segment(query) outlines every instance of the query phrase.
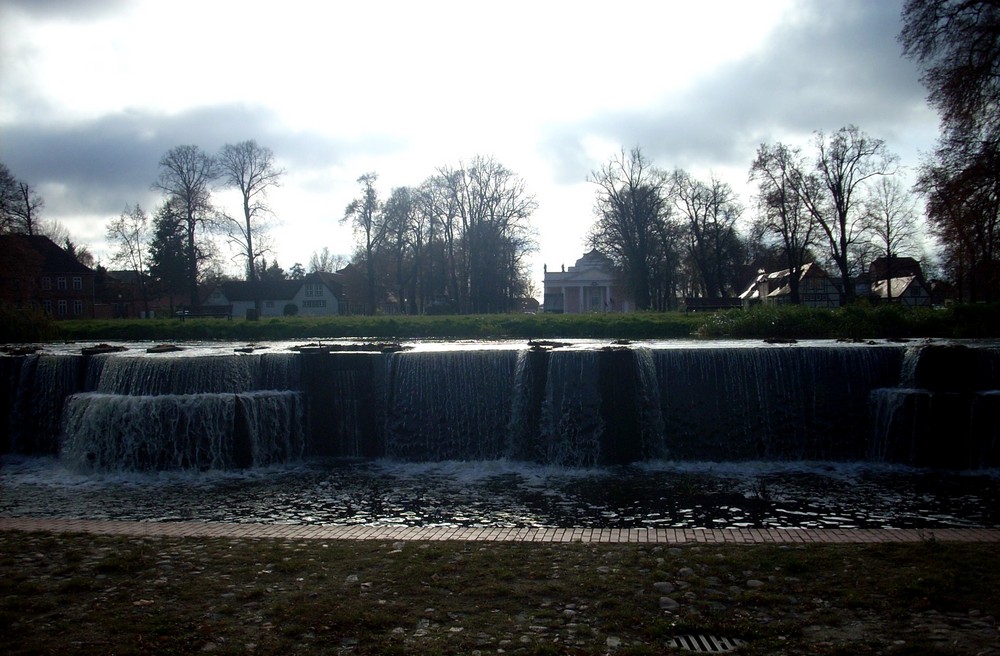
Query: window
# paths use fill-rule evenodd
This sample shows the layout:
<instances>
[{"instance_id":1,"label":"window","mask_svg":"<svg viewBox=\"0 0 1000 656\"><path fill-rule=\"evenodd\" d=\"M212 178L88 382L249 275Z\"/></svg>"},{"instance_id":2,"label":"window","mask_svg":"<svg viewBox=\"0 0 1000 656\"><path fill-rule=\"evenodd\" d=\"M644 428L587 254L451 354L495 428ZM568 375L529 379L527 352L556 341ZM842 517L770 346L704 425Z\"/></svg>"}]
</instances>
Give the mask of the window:
<instances>
[{"instance_id":1,"label":"window","mask_svg":"<svg viewBox=\"0 0 1000 656\"><path fill-rule=\"evenodd\" d=\"M50 276L44 276L41 280L41 285L42 289L47 291L52 289L52 280Z\"/></svg>"},{"instance_id":2,"label":"window","mask_svg":"<svg viewBox=\"0 0 1000 656\"><path fill-rule=\"evenodd\" d=\"M51 300L46 299L42 301L44 311L46 315L52 315L52 304Z\"/></svg>"},{"instance_id":3,"label":"window","mask_svg":"<svg viewBox=\"0 0 1000 656\"><path fill-rule=\"evenodd\" d=\"M65 276L58 276L57 279L57 290L67 290L67 280Z\"/></svg>"},{"instance_id":4,"label":"window","mask_svg":"<svg viewBox=\"0 0 1000 656\"><path fill-rule=\"evenodd\" d=\"M82 277L78 276L74 276L72 279L72 289L77 291L82 290L83 286L82 285Z\"/></svg>"},{"instance_id":5,"label":"window","mask_svg":"<svg viewBox=\"0 0 1000 656\"><path fill-rule=\"evenodd\" d=\"M268 308L273 308L274 306L274 301L265 301L265 307Z\"/></svg>"},{"instance_id":6,"label":"window","mask_svg":"<svg viewBox=\"0 0 1000 656\"><path fill-rule=\"evenodd\" d=\"M57 305L57 312L58 316L66 316L67 312L67 300L58 300Z\"/></svg>"},{"instance_id":7,"label":"window","mask_svg":"<svg viewBox=\"0 0 1000 656\"><path fill-rule=\"evenodd\" d=\"M83 313L83 304L82 300L73 300L73 316L81 316Z\"/></svg>"},{"instance_id":8,"label":"window","mask_svg":"<svg viewBox=\"0 0 1000 656\"><path fill-rule=\"evenodd\" d=\"M325 308L327 304L325 300L303 300L303 308Z\"/></svg>"}]
</instances>

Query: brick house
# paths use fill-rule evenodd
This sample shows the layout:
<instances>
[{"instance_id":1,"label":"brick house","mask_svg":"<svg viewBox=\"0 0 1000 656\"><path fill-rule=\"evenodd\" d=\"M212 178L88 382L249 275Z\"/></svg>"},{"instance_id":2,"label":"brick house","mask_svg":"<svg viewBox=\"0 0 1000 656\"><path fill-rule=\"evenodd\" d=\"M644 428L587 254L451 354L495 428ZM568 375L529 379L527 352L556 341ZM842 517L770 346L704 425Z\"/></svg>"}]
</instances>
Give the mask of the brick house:
<instances>
[{"instance_id":1,"label":"brick house","mask_svg":"<svg viewBox=\"0 0 1000 656\"><path fill-rule=\"evenodd\" d=\"M94 317L95 289L95 272L78 261L68 252L43 235L0 235L0 299L17 307L36 309L55 319L81 319Z\"/></svg>"}]
</instances>

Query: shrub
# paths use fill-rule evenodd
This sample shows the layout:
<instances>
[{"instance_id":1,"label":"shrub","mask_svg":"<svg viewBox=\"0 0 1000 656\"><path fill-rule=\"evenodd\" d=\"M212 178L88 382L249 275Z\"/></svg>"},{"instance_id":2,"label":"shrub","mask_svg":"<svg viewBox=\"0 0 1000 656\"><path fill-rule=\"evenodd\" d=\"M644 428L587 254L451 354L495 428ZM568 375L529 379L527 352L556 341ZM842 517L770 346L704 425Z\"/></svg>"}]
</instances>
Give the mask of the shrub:
<instances>
[{"instance_id":1,"label":"shrub","mask_svg":"<svg viewBox=\"0 0 1000 656\"><path fill-rule=\"evenodd\" d=\"M32 342L50 339L53 335L51 323L48 317L38 310L30 309L21 309L5 303L0 303L0 342L13 343Z\"/></svg>"}]
</instances>

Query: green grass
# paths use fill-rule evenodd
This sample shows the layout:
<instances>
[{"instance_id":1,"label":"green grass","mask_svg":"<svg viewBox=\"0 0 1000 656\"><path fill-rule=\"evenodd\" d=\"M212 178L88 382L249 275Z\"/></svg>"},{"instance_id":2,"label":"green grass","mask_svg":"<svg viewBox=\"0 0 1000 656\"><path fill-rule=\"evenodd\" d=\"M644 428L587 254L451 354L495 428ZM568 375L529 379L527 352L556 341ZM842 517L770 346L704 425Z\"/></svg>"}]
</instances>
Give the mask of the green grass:
<instances>
[{"instance_id":1,"label":"green grass","mask_svg":"<svg viewBox=\"0 0 1000 656\"><path fill-rule=\"evenodd\" d=\"M733 338L838 339L947 338L971 338L1000 337L1000 304L955 306L947 309L909 308L896 305L871 306L863 303L833 310L786 307L712 313L652 313L560 315L497 314L493 315L295 317L269 318L258 321L213 319L105 320L52 322L46 335L57 340L153 340L157 341L220 340L245 341L261 340L346 338L390 340L425 339L530 339L591 338L614 339Z\"/></svg>"},{"instance_id":2,"label":"green grass","mask_svg":"<svg viewBox=\"0 0 1000 656\"><path fill-rule=\"evenodd\" d=\"M149 340L176 341L201 339L248 340L360 338L401 340L422 338L456 339L629 338L633 339L687 337L701 325L703 318L681 313L635 313L622 315L599 314L587 315L534 315L512 314L480 315L398 316L291 317L267 318L258 321L213 319L167 320L151 320L66 321L56 323L57 338L65 340Z\"/></svg>"},{"instance_id":3,"label":"green grass","mask_svg":"<svg viewBox=\"0 0 1000 656\"><path fill-rule=\"evenodd\" d=\"M981 654L996 644L996 617L1000 617L1000 556L995 545L926 542L918 544L781 546L689 545L676 548L639 544L401 543L231 539L160 539L8 532L0 535L0 628L6 654L175 654L213 653L489 654L661 654L670 638L691 632L744 639L744 654ZM673 613L661 610L656 582L670 582L680 606ZM761 588L746 585L751 578L763 582Z\"/></svg>"}]
</instances>

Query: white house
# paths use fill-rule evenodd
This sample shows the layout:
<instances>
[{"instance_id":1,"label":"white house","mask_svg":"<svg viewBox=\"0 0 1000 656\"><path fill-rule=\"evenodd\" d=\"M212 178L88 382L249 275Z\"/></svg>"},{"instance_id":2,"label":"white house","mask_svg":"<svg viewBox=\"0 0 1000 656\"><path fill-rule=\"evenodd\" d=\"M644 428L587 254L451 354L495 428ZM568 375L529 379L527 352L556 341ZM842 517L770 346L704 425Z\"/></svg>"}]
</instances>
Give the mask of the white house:
<instances>
[{"instance_id":1,"label":"white house","mask_svg":"<svg viewBox=\"0 0 1000 656\"><path fill-rule=\"evenodd\" d=\"M801 269L799 279L799 293L800 305L807 307L838 307L840 303L840 291L824 270L817 263L806 263ZM740 295L744 308L757 303L765 305L783 305L791 302L790 269L767 273L762 271L746 290Z\"/></svg>"},{"instance_id":2,"label":"white house","mask_svg":"<svg viewBox=\"0 0 1000 656\"><path fill-rule=\"evenodd\" d=\"M592 249L567 270L563 266L561 271L548 271L546 266L544 277L544 311L559 313L610 312L627 312L634 309L634 303L613 267L611 260L597 251Z\"/></svg>"},{"instance_id":3,"label":"white house","mask_svg":"<svg viewBox=\"0 0 1000 656\"><path fill-rule=\"evenodd\" d=\"M314 272L301 279L261 282L259 286L261 304L260 317L274 317L286 315L286 307L295 306L294 314L309 316L324 316L340 314L342 304L346 304L340 274L321 272ZM251 285L245 281L226 281L217 286L204 300L204 306L232 306L232 315L237 317L246 316L248 311L255 308L255 300Z\"/></svg>"},{"instance_id":4,"label":"white house","mask_svg":"<svg viewBox=\"0 0 1000 656\"><path fill-rule=\"evenodd\" d=\"M875 259L869 267L868 277L871 281L870 292L872 296L886 302L890 301L912 306L924 306L932 304L930 289L925 280L919 262L912 257L884 256Z\"/></svg>"},{"instance_id":5,"label":"white house","mask_svg":"<svg viewBox=\"0 0 1000 656\"><path fill-rule=\"evenodd\" d=\"M932 303L930 291L924 282L915 275L911 275L874 281L871 286L872 295L884 301L891 301L910 306L928 306Z\"/></svg>"}]
</instances>

